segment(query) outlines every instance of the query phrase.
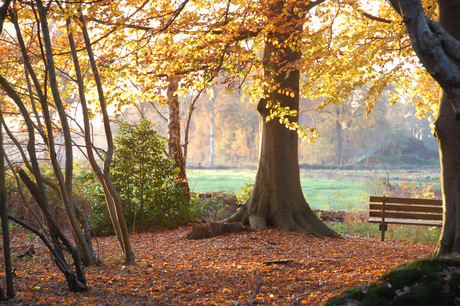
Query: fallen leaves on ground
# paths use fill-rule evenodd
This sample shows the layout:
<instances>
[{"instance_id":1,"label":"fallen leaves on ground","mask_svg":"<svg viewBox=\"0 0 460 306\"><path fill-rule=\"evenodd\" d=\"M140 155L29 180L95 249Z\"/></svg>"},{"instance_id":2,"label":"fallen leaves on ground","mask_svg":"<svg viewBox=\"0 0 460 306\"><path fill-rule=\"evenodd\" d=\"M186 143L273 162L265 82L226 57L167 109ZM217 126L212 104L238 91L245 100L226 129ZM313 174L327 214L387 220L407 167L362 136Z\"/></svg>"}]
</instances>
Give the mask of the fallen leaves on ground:
<instances>
[{"instance_id":1,"label":"fallen leaves on ground","mask_svg":"<svg viewBox=\"0 0 460 306\"><path fill-rule=\"evenodd\" d=\"M13 305L84 305L230 305L234 302L247 303L256 289L256 273L262 285L254 303L266 305L321 305L324 301L348 288L359 285L368 285L389 269L405 262L430 256L436 247L432 244L409 244L398 241L382 241L375 239L348 236L343 239L334 239L272 229L261 231L236 233L200 240L189 240L183 239L191 227L183 227L178 229L136 234L131 235L131 240L138 264L131 266L123 265L121 252L115 237L96 237L93 244L102 263L97 266L90 266L85 269L89 291L81 293L68 292L64 277L49 259L49 255L42 246L37 247L34 259L14 258L16 298L6 303ZM39 244L38 240L33 240L29 234L15 233L12 237L13 253L31 242ZM268 265L263 262L281 262Z\"/></svg>"}]
</instances>

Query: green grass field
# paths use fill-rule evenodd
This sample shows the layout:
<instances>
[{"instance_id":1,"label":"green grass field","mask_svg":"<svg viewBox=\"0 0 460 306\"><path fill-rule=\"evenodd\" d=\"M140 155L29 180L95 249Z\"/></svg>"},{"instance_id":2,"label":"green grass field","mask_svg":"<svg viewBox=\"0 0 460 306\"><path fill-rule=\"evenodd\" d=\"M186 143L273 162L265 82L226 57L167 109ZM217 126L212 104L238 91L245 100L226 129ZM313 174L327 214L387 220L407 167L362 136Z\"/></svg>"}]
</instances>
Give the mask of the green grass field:
<instances>
[{"instance_id":1,"label":"green grass field","mask_svg":"<svg viewBox=\"0 0 460 306\"><path fill-rule=\"evenodd\" d=\"M366 192L364 179L361 181L357 181L325 179L321 179L306 177L305 173L301 171L301 181L302 189L307 200L311 207L315 209L330 209L351 211L359 209L364 205L366 205L369 194ZM229 170L188 169L187 173L191 190L198 193L204 192L217 191L233 192L239 194L241 193L241 187L245 187L245 183L253 183L255 178L256 170L233 169Z\"/></svg>"}]
</instances>

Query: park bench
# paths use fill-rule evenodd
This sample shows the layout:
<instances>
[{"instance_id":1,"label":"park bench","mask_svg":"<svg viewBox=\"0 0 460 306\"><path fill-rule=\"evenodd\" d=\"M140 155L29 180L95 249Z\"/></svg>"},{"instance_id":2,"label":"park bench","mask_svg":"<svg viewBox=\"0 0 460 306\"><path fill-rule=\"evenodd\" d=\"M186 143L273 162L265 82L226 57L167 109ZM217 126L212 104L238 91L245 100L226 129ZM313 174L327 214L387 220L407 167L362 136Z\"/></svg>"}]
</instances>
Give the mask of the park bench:
<instances>
[{"instance_id":1,"label":"park bench","mask_svg":"<svg viewBox=\"0 0 460 306\"><path fill-rule=\"evenodd\" d=\"M442 223L443 213L442 200L426 199L389 197L381 196L370 196L369 215L369 223L376 223L380 224L379 229L382 233L381 238L383 242L385 238L385 232L388 228L388 224L416 225L441 227Z\"/></svg>"}]
</instances>

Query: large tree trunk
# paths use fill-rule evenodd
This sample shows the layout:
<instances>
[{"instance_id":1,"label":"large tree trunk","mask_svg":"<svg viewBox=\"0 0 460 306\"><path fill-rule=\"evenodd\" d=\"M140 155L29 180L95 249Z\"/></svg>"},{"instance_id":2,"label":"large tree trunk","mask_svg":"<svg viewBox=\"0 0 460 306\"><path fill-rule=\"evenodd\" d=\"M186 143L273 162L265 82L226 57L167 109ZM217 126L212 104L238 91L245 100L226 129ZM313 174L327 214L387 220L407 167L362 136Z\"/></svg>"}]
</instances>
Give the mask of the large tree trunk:
<instances>
[{"instance_id":1,"label":"large tree trunk","mask_svg":"<svg viewBox=\"0 0 460 306\"><path fill-rule=\"evenodd\" d=\"M443 90L439 104L438 117L436 123L436 135L439 147L441 167L441 181L443 194L444 210L444 221L441 236L434 256L438 256L454 252L460 252L460 124L456 119L456 113L447 94ZM438 2L441 26L458 40L460 40L460 3L457 1L439 0Z\"/></svg>"},{"instance_id":2,"label":"large tree trunk","mask_svg":"<svg viewBox=\"0 0 460 306\"><path fill-rule=\"evenodd\" d=\"M389 0L394 9L402 16L411 40L412 45L418 57L432 77L436 80L443 90L439 103L438 116L436 123L436 135L440 153L442 189L444 208L444 221L440 239L434 255L439 256L449 253L460 252L460 125L460 55L458 51L460 47L460 5L459 1L447 0L438 0L439 24L426 18L420 0Z\"/></svg>"},{"instance_id":3,"label":"large tree trunk","mask_svg":"<svg viewBox=\"0 0 460 306\"><path fill-rule=\"evenodd\" d=\"M268 35L265 42L264 57L264 72L267 80L271 80L271 84L265 90L265 98L260 100L258 106L261 140L260 149L259 164L253 191L248 201L229 221L239 221L258 229L266 229L269 225L289 231L298 231L332 237L339 236L321 221L310 208L305 199L301 190L298 157L298 136L296 130L290 130L277 118L267 121L272 106L278 106L299 112L299 93L300 71L294 68L296 63L301 57L301 53L295 45L303 43L299 39L289 40L290 33L301 33L302 29L301 21L294 12L294 7L281 1L270 7L273 18L279 19L279 24L275 28L279 31ZM298 123L298 115L287 117L291 123ZM291 13L287 17L282 11Z\"/></svg>"}]
</instances>

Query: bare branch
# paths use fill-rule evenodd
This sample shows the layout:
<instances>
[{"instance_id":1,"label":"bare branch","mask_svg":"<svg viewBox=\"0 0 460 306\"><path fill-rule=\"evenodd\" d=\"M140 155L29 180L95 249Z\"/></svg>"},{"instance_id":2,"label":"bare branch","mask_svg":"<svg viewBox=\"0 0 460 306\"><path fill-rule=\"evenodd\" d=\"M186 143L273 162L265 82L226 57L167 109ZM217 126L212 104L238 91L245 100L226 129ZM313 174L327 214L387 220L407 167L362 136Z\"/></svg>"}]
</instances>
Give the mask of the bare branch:
<instances>
[{"instance_id":1,"label":"bare branch","mask_svg":"<svg viewBox=\"0 0 460 306\"><path fill-rule=\"evenodd\" d=\"M390 23L394 22L393 21L386 19L380 17L374 16L362 10L360 10L360 12L363 16L375 21L377 21L390 24Z\"/></svg>"}]
</instances>

